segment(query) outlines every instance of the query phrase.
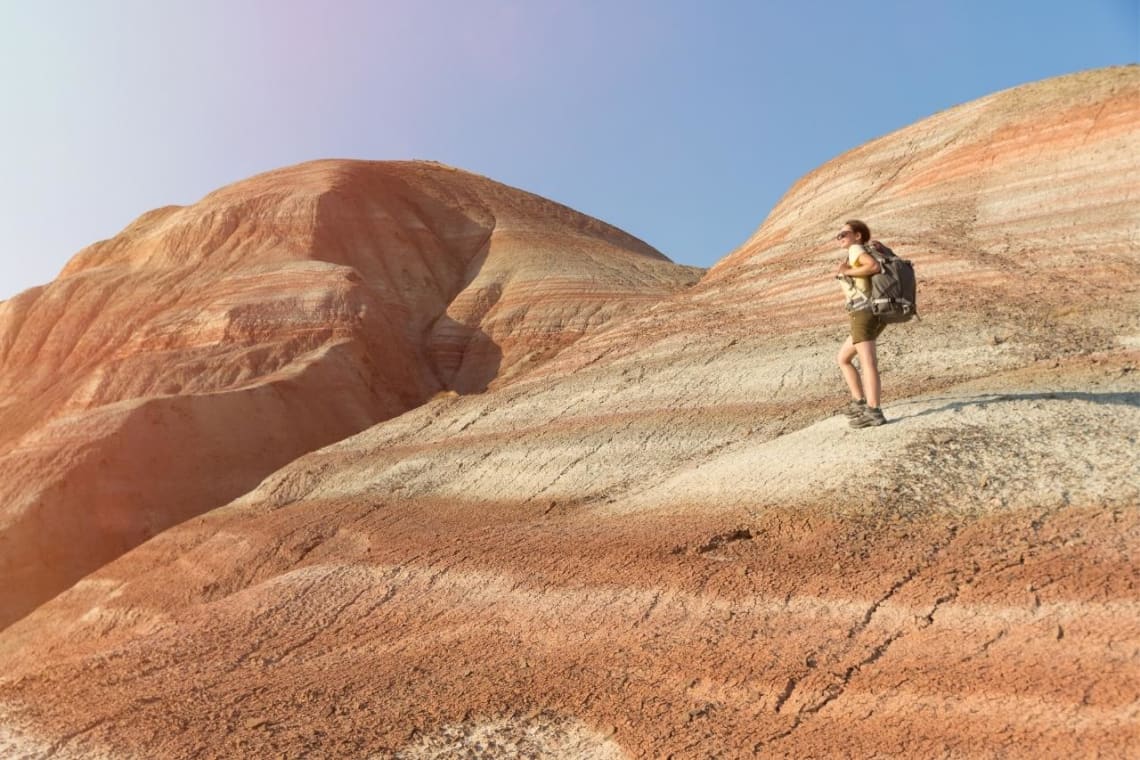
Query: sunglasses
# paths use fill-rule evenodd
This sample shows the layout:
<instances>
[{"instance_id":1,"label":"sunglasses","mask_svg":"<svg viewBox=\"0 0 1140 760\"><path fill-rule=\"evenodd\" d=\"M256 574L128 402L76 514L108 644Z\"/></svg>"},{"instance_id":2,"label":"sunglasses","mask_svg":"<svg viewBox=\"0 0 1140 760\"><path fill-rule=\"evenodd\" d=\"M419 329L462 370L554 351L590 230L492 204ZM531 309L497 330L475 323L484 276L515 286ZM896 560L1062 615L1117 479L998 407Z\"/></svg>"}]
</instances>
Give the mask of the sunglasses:
<instances>
[{"instance_id":1,"label":"sunglasses","mask_svg":"<svg viewBox=\"0 0 1140 760\"><path fill-rule=\"evenodd\" d=\"M845 238L854 234L852 230L841 230L836 236L835 240L840 240Z\"/></svg>"}]
</instances>

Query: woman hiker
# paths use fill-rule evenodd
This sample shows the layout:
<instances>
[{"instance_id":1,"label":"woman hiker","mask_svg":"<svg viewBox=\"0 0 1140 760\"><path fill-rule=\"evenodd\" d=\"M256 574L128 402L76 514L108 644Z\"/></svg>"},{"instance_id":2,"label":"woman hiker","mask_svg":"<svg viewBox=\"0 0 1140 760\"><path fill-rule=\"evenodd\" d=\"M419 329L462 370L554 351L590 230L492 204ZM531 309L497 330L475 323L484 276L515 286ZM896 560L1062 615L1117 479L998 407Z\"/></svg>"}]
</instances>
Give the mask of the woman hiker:
<instances>
[{"instance_id":1,"label":"woman hiker","mask_svg":"<svg viewBox=\"0 0 1140 760\"><path fill-rule=\"evenodd\" d=\"M885 326L868 308L850 311L850 335L839 350L836 359L853 399L843 410L853 427L859 428L883 425L886 421L880 409L880 377L877 365L876 340ZM863 247L871 240L869 227L861 220L848 220L835 237L847 255L839 265L836 273L849 305L869 298L871 293L870 277L881 271L879 264ZM852 362L857 355L859 360L859 369Z\"/></svg>"}]
</instances>

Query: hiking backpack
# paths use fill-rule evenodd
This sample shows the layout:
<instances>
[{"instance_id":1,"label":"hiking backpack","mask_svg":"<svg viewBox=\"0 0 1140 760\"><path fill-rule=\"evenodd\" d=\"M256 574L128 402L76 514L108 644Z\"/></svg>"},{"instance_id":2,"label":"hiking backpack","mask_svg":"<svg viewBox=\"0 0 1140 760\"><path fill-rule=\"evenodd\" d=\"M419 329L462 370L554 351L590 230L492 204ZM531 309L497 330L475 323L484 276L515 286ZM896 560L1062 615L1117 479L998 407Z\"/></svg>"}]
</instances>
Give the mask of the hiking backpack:
<instances>
[{"instance_id":1,"label":"hiking backpack","mask_svg":"<svg viewBox=\"0 0 1140 760\"><path fill-rule=\"evenodd\" d=\"M881 272L870 277L871 293L869 301L869 310L883 323L899 323L908 321L917 314L917 293L915 272L912 263L908 260L900 258L889 248L877 240L873 240L863 248L878 262Z\"/></svg>"}]
</instances>

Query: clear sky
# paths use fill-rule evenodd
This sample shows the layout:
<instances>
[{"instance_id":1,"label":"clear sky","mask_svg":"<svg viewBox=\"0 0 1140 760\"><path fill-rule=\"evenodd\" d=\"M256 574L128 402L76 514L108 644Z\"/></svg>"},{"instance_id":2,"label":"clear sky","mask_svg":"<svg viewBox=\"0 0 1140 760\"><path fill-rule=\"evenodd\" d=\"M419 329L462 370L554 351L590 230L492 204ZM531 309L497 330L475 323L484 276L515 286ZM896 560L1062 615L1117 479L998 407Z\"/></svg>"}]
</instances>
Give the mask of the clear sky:
<instances>
[{"instance_id":1,"label":"clear sky","mask_svg":"<svg viewBox=\"0 0 1140 760\"><path fill-rule=\"evenodd\" d=\"M435 159L548 197L623 228L680 262L708 267L747 239L794 180L846 150L942 110L1011 86L1091 68L1135 62L1140 58L1140 0L902 0L826 2L822 0L230 0L0 0L0 299L51 279L79 248L114 234L151 207L191 203L220 186L266 170L316 158Z\"/></svg>"}]
</instances>

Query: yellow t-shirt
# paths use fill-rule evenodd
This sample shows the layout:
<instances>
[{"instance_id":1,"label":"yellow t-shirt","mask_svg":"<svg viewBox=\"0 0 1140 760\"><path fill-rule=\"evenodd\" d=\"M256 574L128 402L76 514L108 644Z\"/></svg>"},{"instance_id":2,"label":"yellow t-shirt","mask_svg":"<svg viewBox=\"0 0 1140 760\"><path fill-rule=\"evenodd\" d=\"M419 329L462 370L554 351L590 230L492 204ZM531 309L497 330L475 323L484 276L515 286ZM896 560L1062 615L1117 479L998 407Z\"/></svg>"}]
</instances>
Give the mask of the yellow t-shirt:
<instances>
[{"instance_id":1,"label":"yellow t-shirt","mask_svg":"<svg viewBox=\"0 0 1140 760\"><path fill-rule=\"evenodd\" d=\"M870 297L871 287L869 277L848 277L838 279L847 302L856 301ZM852 244L848 249L848 266L857 266L859 258L865 251L862 244Z\"/></svg>"}]
</instances>

